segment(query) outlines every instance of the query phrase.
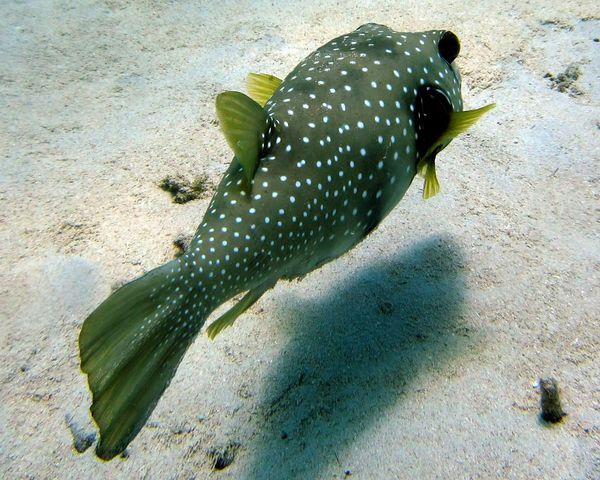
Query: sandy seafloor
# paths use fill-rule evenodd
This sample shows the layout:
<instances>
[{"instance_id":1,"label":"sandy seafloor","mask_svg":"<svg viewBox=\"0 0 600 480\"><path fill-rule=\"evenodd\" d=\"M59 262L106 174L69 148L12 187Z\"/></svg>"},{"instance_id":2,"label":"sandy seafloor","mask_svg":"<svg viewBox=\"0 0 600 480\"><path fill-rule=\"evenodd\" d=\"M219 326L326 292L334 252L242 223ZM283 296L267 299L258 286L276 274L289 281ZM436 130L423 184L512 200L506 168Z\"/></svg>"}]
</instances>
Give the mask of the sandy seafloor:
<instances>
[{"instance_id":1,"label":"sandy seafloor","mask_svg":"<svg viewBox=\"0 0 600 480\"><path fill-rule=\"evenodd\" d=\"M41 1L2 1L0 28L0 478L305 479L353 478L360 479L500 478L600 479L600 42L600 8L595 1L301 1L128 2L114 1L57 2ZM147 425L128 448L128 458L102 463L89 451L76 454L66 416L84 432L93 432L86 381L78 366L77 336L83 320L112 288L172 258L172 242L180 233L193 233L208 204L209 196L180 206L156 185L165 175L207 176L214 188L232 157L214 118L214 98L219 91L242 88L248 71L270 72L283 78L303 57L326 41L372 20L402 31L450 28L463 40L459 66L467 109L496 101L497 108L438 157L442 194L423 203L418 181L381 226L353 251L295 283L281 282L213 343L200 334ZM537 378L554 375L561 384L567 419L554 427L539 421ZM236 456L230 467L214 472L209 451L229 446ZM580 76L560 91L547 75L565 72L578 67Z\"/></svg>"}]
</instances>

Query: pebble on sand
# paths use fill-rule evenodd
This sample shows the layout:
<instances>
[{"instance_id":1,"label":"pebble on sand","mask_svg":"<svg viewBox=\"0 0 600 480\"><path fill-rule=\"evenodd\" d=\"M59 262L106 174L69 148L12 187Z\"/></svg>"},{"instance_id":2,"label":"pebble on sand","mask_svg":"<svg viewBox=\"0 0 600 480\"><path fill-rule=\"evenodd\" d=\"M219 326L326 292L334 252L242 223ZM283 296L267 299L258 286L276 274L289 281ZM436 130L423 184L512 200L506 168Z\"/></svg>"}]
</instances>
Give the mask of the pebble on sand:
<instances>
[{"instance_id":1,"label":"pebble on sand","mask_svg":"<svg viewBox=\"0 0 600 480\"><path fill-rule=\"evenodd\" d=\"M541 395L541 418L545 421L555 423L561 421L563 417L567 415L562 408L560 397L560 390L557 381L553 378L549 377L547 378L541 378L538 383Z\"/></svg>"}]
</instances>

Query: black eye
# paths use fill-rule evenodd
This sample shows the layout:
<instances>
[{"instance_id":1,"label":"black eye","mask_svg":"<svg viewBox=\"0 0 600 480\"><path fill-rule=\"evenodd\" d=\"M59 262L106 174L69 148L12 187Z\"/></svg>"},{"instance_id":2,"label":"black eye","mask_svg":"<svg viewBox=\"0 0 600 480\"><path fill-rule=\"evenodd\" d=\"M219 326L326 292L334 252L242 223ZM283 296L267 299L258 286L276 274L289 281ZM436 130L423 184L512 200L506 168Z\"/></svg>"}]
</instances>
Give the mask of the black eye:
<instances>
[{"instance_id":1,"label":"black eye","mask_svg":"<svg viewBox=\"0 0 600 480\"><path fill-rule=\"evenodd\" d=\"M439 53L448 63L452 63L457 57L460 51L460 43L458 37L453 33L447 30L443 35L438 44Z\"/></svg>"}]
</instances>

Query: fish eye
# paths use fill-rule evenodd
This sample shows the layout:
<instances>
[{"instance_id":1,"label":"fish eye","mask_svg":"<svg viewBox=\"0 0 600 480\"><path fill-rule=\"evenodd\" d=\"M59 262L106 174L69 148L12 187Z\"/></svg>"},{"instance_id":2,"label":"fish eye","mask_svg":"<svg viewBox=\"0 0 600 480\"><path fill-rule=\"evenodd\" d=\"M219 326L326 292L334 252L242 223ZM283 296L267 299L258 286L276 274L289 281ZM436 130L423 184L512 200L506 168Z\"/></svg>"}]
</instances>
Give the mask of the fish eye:
<instances>
[{"instance_id":1,"label":"fish eye","mask_svg":"<svg viewBox=\"0 0 600 480\"><path fill-rule=\"evenodd\" d=\"M450 64L456 59L460 51L460 43L458 37L454 33L450 31L446 31L441 38L438 43L438 49L441 56Z\"/></svg>"}]
</instances>

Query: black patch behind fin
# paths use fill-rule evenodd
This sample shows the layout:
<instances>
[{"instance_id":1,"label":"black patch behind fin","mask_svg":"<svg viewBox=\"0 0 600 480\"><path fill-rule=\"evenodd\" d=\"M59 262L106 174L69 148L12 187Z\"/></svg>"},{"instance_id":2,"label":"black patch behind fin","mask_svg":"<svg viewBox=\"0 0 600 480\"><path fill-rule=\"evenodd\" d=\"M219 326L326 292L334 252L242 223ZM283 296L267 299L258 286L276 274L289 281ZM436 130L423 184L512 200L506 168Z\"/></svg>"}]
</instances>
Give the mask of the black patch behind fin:
<instances>
[{"instance_id":1,"label":"black patch behind fin","mask_svg":"<svg viewBox=\"0 0 600 480\"><path fill-rule=\"evenodd\" d=\"M417 144L417 150L421 159L447 129L450 122L450 116L452 112L452 107L445 95L441 92L430 87L420 88L418 93L416 105L416 127L418 135Z\"/></svg>"}]
</instances>

